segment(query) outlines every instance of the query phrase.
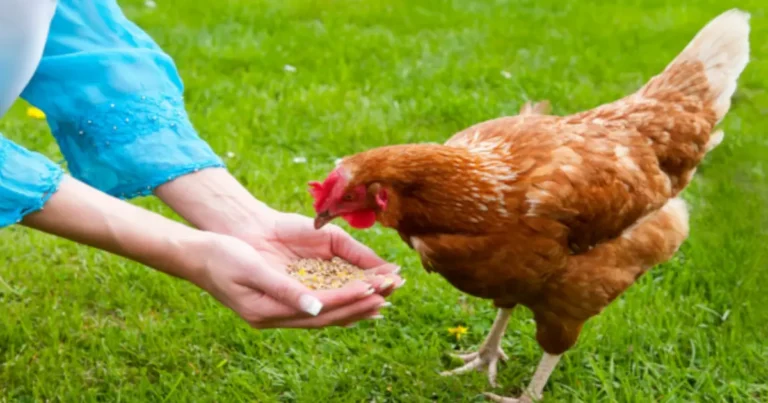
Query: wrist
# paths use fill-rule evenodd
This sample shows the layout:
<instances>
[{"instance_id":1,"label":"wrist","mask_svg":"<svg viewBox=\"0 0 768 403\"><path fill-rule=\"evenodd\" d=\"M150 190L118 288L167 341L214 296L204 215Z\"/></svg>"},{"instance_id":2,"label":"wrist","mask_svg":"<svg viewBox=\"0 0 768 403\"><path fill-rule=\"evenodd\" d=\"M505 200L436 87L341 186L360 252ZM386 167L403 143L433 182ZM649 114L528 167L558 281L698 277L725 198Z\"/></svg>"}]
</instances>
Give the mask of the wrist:
<instances>
[{"instance_id":1,"label":"wrist","mask_svg":"<svg viewBox=\"0 0 768 403\"><path fill-rule=\"evenodd\" d=\"M263 231L271 227L274 222L274 216L277 212L255 198L228 172L222 168L209 168L180 177L157 188L155 194L181 216L197 228L221 234L234 235L245 232Z\"/></svg>"},{"instance_id":2,"label":"wrist","mask_svg":"<svg viewBox=\"0 0 768 403\"><path fill-rule=\"evenodd\" d=\"M171 252L173 265L178 269L176 275L208 291L208 261L211 255L215 251L218 240L216 234L208 232L191 229L194 233L172 240L168 247L174 251Z\"/></svg>"}]
</instances>

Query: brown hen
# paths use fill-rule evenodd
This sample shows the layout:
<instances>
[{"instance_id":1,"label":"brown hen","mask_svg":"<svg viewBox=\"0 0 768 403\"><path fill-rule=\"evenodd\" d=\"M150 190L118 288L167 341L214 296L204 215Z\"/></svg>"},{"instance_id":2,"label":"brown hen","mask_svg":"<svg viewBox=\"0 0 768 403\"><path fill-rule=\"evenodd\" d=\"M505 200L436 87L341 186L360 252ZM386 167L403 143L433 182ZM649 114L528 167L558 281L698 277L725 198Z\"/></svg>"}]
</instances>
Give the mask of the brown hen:
<instances>
[{"instance_id":1,"label":"brown hen","mask_svg":"<svg viewBox=\"0 0 768 403\"><path fill-rule=\"evenodd\" d=\"M497 361L506 357L499 346L513 307L521 305L532 310L537 328L536 338L545 353L530 384L518 400L488 394L497 401L516 402L540 398L546 382L562 354L575 344L584 323L614 300L650 268L671 258L688 235L688 211L679 193L687 186L705 155L723 139L723 132L713 130L728 112L736 84L749 59L749 14L733 9L710 21L663 71L635 93L612 103L566 117L550 116L542 105L526 105L518 116L500 118L480 123L457 133L444 144L418 144L381 147L345 158L323 183L312 183L318 228L340 215L356 228L368 228L376 222L397 230L404 241L419 253L425 269L439 273L461 292L492 300L500 310L490 333L477 352L460 356L467 364L445 374L456 374L475 369L488 369L491 384L495 384Z\"/></svg>"}]
</instances>

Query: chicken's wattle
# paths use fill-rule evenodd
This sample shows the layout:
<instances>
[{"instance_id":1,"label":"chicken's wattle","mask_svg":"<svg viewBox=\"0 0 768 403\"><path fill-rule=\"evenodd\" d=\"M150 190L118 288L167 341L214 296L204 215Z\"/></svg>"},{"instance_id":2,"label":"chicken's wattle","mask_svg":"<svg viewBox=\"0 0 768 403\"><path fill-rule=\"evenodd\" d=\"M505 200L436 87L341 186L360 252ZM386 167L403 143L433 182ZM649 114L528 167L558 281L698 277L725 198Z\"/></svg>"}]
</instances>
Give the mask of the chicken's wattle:
<instances>
[{"instance_id":1,"label":"chicken's wattle","mask_svg":"<svg viewBox=\"0 0 768 403\"><path fill-rule=\"evenodd\" d=\"M342 218L351 226L356 229L366 229L371 227L375 224L376 220L376 213L370 209L365 211L355 212L342 215Z\"/></svg>"}]
</instances>

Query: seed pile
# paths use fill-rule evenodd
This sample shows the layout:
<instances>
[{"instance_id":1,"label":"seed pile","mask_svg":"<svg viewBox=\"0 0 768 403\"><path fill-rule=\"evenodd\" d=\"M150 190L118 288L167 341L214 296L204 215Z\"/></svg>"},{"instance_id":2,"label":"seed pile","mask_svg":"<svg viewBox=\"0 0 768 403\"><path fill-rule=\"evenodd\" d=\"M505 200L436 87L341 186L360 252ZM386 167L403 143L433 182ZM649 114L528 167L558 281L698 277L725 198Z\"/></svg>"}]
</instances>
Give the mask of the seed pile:
<instances>
[{"instance_id":1,"label":"seed pile","mask_svg":"<svg viewBox=\"0 0 768 403\"><path fill-rule=\"evenodd\" d=\"M314 259L300 259L291 263L287 268L288 274L297 279L309 288L315 290L320 290L340 288L346 284L355 280L363 280L366 276L364 271L360 268L338 257L335 257L330 260Z\"/></svg>"}]
</instances>

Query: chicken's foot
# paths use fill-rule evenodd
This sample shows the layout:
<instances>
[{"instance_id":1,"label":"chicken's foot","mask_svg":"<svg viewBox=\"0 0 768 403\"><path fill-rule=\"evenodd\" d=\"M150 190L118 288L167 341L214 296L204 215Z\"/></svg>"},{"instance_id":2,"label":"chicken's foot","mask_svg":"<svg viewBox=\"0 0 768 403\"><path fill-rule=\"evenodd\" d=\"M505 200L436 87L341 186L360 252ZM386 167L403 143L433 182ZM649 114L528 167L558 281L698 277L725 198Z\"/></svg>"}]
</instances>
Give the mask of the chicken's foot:
<instances>
[{"instance_id":1,"label":"chicken's foot","mask_svg":"<svg viewBox=\"0 0 768 403\"><path fill-rule=\"evenodd\" d=\"M464 361L465 365L449 371L445 371L440 374L443 376L449 376L456 375L473 370L487 370L490 385L496 387L497 365L499 360L505 361L509 358L503 351L501 347L501 340L507 326L511 313L511 309L499 309L498 313L491 330L485 340L476 352L463 354L451 355Z\"/></svg>"},{"instance_id":2,"label":"chicken's foot","mask_svg":"<svg viewBox=\"0 0 768 403\"><path fill-rule=\"evenodd\" d=\"M490 393L484 393L488 398L499 403L531 403L541 399L543 390L550 376L562 355L552 355L545 353L542 358L538 366L528 387L524 392L520 398L514 398L504 397Z\"/></svg>"}]
</instances>

